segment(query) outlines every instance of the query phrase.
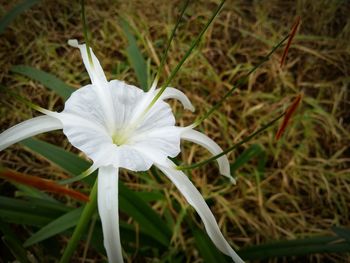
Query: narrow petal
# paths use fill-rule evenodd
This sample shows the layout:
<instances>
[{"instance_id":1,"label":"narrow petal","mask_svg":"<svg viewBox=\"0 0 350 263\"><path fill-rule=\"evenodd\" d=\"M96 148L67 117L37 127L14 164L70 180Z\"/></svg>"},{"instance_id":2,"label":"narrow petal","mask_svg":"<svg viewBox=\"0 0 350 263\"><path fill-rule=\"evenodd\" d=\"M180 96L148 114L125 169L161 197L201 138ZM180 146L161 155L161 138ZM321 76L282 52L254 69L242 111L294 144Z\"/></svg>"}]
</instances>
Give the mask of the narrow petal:
<instances>
[{"instance_id":1,"label":"narrow petal","mask_svg":"<svg viewBox=\"0 0 350 263\"><path fill-rule=\"evenodd\" d=\"M185 174L181 171L175 169L175 164L168 160L168 166L157 165L158 168L175 184L178 189L183 195L190 205L196 210L203 222L208 235L219 250L225 254L230 256L236 263L242 263L243 261L230 246L222 234L215 219L213 215L201 194L195 187Z\"/></svg>"},{"instance_id":2,"label":"narrow petal","mask_svg":"<svg viewBox=\"0 0 350 263\"><path fill-rule=\"evenodd\" d=\"M190 101L186 95L181 91L177 89L171 87L167 87L163 93L160 97L160 99L164 100L169 99L176 99L180 101L185 109L187 109L193 112L195 109ZM155 91L158 92L159 90L159 89Z\"/></svg>"},{"instance_id":3,"label":"narrow petal","mask_svg":"<svg viewBox=\"0 0 350 263\"><path fill-rule=\"evenodd\" d=\"M56 118L49 116L44 115L27 120L16 125L6 130L0 134L0 151L15 143L38 134L58 129L62 129L62 123Z\"/></svg>"},{"instance_id":4,"label":"narrow petal","mask_svg":"<svg viewBox=\"0 0 350 263\"><path fill-rule=\"evenodd\" d=\"M112 263L119 263L123 262L122 251L120 239L119 226L118 199L118 169L111 166L106 167L102 167L99 169L98 180L98 209L102 224L104 240L104 245L107 252L108 261Z\"/></svg>"},{"instance_id":5,"label":"narrow petal","mask_svg":"<svg viewBox=\"0 0 350 263\"><path fill-rule=\"evenodd\" d=\"M187 140L198 144L205 148L211 153L214 155L220 154L223 151L220 146L215 143L214 141L204 134L192 129L189 129L185 128L181 134L181 139ZM235 181L233 177L231 177L230 170L230 165L226 155L225 155L221 157L217 159L217 160L219 167L220 173L230 179L231 182L235 184Z\"/></svg>"},{"instance_id":6,"label":"narrow petal","mask_svg":"<svg viewBox=\"0 0 350 263\"><path fill-rule=\"evenodd\" d=\"M72 39L68 41L68 44L73 47L79 48L81 53L86 70L87 70L91 80L93 84L98 86L98 84L103 83L107 83L107 80L104 73L99 61L93 52L91 48L90 49L92 60L92 66L90 63L88 56L87 49L85 44L78 44L78 42L76 39Z\"/></svg>"},{"instance_id":7,"label":"narrow petal","mask_svg":"<svg viewBox=\"0 0 350 263\"><path fill-rule=\"evenodd\" d=\"M94 51L90 48L91 57L93 62L91 64L88 57L87 48L85 44L78 44L78 41L74 39L75 40L69 40L68 44L72 46L80 49L81 54L86 70L87 70L93 85L91 85L92 89L96 92L95 104L97 98L98 103L103 111L103 115L107 125L106 125L111 132L115 129L114 123L115 117L113 103L109 86L108 82L99 61L93 52Z\"/></svg>"}]
</instances>

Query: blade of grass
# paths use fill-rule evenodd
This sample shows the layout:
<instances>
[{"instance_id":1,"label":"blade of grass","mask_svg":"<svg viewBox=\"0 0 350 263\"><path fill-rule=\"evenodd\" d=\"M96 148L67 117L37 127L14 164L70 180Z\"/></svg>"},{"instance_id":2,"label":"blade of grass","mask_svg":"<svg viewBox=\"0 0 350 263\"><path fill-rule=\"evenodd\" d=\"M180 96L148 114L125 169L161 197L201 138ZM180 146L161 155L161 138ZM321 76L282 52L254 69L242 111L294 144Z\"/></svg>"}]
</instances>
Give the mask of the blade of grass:
<instances>
[{"instance_id":1,"label":"blade of grass","mask_svg":"<svg viewBox=\"0 0 350 263\"><path fill-rule=\"evenodd\" d=\"M235 144L222 152L206 160L190 165L185 165L177 166L178 171L179 170L188 170L203 166L204 165L215 160L220 157L232 151L250 140L254 137L256 136L270 127L282 117L286 114L284 113L271 121L267 124L263 126L259 129L240 141L240 142Z\"/></svg>"},{"instance_id":2,"label":"blade of grass","mask_svg":"<svg viewBox=\"0 0 350 263\"><path fill-rule=\"evenodd\" d=\"M234 174L239 168L245 164L254 157L258 155L262 152L262 148L258 145L257 144L253 144L241 154L236 158L235 162L230 165L231 169L231 174L234 175Z\"/></svg>"},{"instance_id":3,"label":"blade of grass","mask_svg":"<svg viewBox=\"0 0 350 263\"><path fill-rule=\"evenodd\" d=\"M128 45L127 50L126 48L128 58L131 65L134 69L138 80L141 87L144 91L147 91L148 83L147 69L147 65L143 56L139 48L138 48L136 40L134 36L131 32L131 28L128 22L124 19L122 19L121 22L121 26L128 40Z\"/></svg>"},{"instance_id":4,"label":"blade of grass","mask_svg":"<svg viewBox=\"0 0 350 263\"><path fill-rule=\"evenodd\" d=\"M39 0L25 0L17 5L9 11L1 18L0 23L0 34L2 34L5 30L8 25L18 16L25 11L30 8L35 4L39 2Z\"/></svg>"},{"instance_id":5,"label":"blade of grass","mask_svg":"<svg viewBox=\"0 0 350 263\"><path fill-rule=\"evenodd\" d=\"M60 96L65 100L67 100L71 94L75 91L75 89L66 84L55 76L51 74L45 72L29 66L21 65L16 65L11 68L11 71L15 73L23 75L31 79L35 80L39 82Z\"/></svg>"},{"instance_id":6,"label":"blade of grass","mask_svg":"<svg viewBox=\"0 0 350 263\"><path fill-rule=\"evenodd\" d=\"M24 247L27 247L44 240L55 235L60 233L70 228L74 227L77 223L79 219L82 212L82 208L78 208L71 211L63 215L52 221L48 224L35 233L23 243Z\"/></svg>"},{"instance_id":7,"label":"blade of grass","mask_svg":"<svg viewBox=\"0 0 350 263\"><path fill-rule=\"evenodd\" d=\"M340 237L324 236L319 237L313 237L302 239L291 240L285 241L278 241L246 248L239 251L240 255L246 260L261 260L269 258L280 257L302 256L303 255L317 253L333 253L348 252L350 249L350 244L345 242L338 242Z\"/></svg>"},{"instance_id":8,"label":"blade of grass","mask_svg":"<svg viewBox=\"0 0 350 263\"><path fill-rule=\"evenodd\" d=\"M162 85L156 96L153 99L148 107L146 108L145 113L149 110L160 97L165 90L176 75L178 71L179 71L181 67L191 54L193 50L199 43L202 38L202 37L209 27L222 8L226 0L222 0L220 4L218 6L213 13L213 14L204 27L197 37L192 43L189 49L184 56L177 65L168 78Z\"/></svg>"},{"instance_id":9,"label":"blade of grass","mask_svg":"<svg viewBox=\"0 0 350 263\"><path fill-rule=\"evenodd\" d=\"M25 263L29 263L27 256L26 250L22 247L21 243L23 243L18 239L18 235L15 234L8 225L3 222L0 221L0 230L3 234L2 239L4 243L8 248L11 252L14 257L20 262Z\"/></svg>"}]
</instances>

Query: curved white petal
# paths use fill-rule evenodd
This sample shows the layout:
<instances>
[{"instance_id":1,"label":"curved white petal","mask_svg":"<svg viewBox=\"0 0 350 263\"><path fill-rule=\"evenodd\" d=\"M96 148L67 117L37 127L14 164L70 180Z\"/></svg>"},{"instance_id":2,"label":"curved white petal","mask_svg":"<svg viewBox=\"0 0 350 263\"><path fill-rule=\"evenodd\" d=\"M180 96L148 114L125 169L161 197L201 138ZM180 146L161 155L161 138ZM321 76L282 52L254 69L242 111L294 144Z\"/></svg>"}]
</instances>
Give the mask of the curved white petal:
<instances>
[{"instance_id":1,"label":"curved white petal","mask_svg":"<svg viewBox=\"0 0 350 263\"><path fill-rule=\"evenodd\" d=\"M181 91L177 89L171 87L167 87L164 91L160 97L160 99L164 100L169 99L176 99L180 101L185 109L187 109L193 112L195 109L194 107L186 95ZM155 91L157 92L160 90L158 89Z\"/></svg>"},{"instance_id":2,"label":"curved white petal","mask_svg":"<svg viewBox=\"0 0 350 263\"><path fill-rule=\"evenodd\" d=\"M6 130L0 134L0 151L15 143L38 134L58 129L62 129L62 123L56 118L49 116L44 115L27 120L16 125Z\"/></svg>"},{"instance_id":3,"label":"curved white petal","mask_svg":"<svg viewBox=\"0 0 350 263\"><path fill-rule=\"evenodd\" d=\"M236 263L243 263L243 261L230 246L222 234L213 215L201 194L195 187L185 174L181 171L175 169L175 164L168 160L168 166L157 165L158 168L175 184L178 189L183 195L190 205L196 210L203 222L208 235L219 250L225 254L230 256Z\"/></svg>"},{"instance_id":4,"label":"curved white petal","mask_svg":"<svg viewBox=\"0 0 350 263\"><path fill-rule=\"evenodd\" d=\"M102 167L99 169L98 180L98 209L102 224L104 240L104 245L107 252L108 261L112 263L119 263L123 262L122 252L120 238L119 227L118 198L118 169L111 166L106 167Z\"/></svg>"},{"instance_id":5,"label":"curved white petal","mask_svg":"<svg viewBox=\"0 0 350 263\"><path fill-rule=\"evenodd\" d=\"M182 133L181 134L181 139L187 140L198 144L205 148L211 153L214 155L220 154L223 151L220 146L217 145L214 141L204 134L192 129L184 128ZM230 175L230 165L226 155L224 155L217 159L217 160L219 167L220 173L230 179L231 183L236 183L235 179Z\"/></svg>"}]
</instances>

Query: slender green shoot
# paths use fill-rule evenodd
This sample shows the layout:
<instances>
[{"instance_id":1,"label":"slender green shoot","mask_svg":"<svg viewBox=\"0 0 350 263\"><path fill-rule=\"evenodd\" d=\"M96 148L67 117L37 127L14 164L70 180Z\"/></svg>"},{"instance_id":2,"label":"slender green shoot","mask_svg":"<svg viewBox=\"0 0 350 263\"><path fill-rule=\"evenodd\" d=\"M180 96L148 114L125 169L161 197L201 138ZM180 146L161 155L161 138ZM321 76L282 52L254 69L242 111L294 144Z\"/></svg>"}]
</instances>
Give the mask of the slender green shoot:
<instances>
[{"instance_id":1,"label":"slender green shoot","mask_svg":"<svg viewBox=\"0 0 350 263\"><path fill-rule=\"evenodd\" d=\"M179 17L175 25L167 42L167 46L166 47L156 74L153 82L152 86L156 86L160 76L164 68L165 63L170 46L175 35L175 33L181 21L188 6L190 1L188 0L186 0Z\"/></svg>"},{"instance_id":2,"label":"slender green shoot","mask_svg":"<svg viewBox=\"0 0 350 263\"><path fill-rule=\"evenodd\" d=\"M187 165L177 166L178 171L179 170L188 170L200 167L209 163L223 156L252 139L254 137L261 133L267 129L275 123L282 117L286 114L284 113L283 113L271 121L267 124L263 126L259 129L248 136L236 144L230 147L219 154L216 155L206 160L191 165Z\"/></svg>"},{"instance_id":3,"label":"slender green shoot","mask_svg":"<svg viewBox=\"0 0 350 263\"><path fill-rule=\"evenodd\" d=\"M206 119L216 110L220 107L223 103L235 90L246 82L251 74L256 71L259 67L269 60L271 55L289 38L289 35L288 35L282 39L266 56L262 58L260 62L251 69L247 74L240 78L237 82L237 84L234 84L230 90L221 98L219 102L218 102L211 108L201 117L196 120L193 125L193 127L195 127L199 125Z\"/></svg>"},{"instance_id":4,"label":"slender green shoot","mask_svg":"<svg viewBox=\"0 0 350 263\"><path fill-rule=\"evenodd\" d=\"M31 102L18 94L5 88L5 87L0 86L0 90L2 90L16 99L26 105L32 109L47 115L51 115L49 114L52 113L52 112L37 105L32 102Z\"/></svg>"},{"instance_id":5,"label":"slender green shoot","mask_svg":"<svg viewBox=\"0 0 350 263\"><path fill-rule=\"evenodd\" d=\"M83 172L79 175L75 176L71 178L58 181L58 184L64 185L65 184L69 184L74 182L79 181L85 178L91 174L96 170L96 168L95 166L91 166L90 168Z\"/></svg>"},{"instance_id":6,"label":"slender green shoot","mask_svg":"<svg viewBox=\"0 0 350 263\"><path fill-rule=\"evenodd\" d=\"M86 204L83 210L78 223L68 244L59 263L66 263L71 262L70 260L78 245L82 235L83 235L90 221L96 210L97 206L97 178L92 189L89 197L90 201Z\"/></svg>"},{"instance_id":7,"label":"slender green shoot","mask_svg":"<svg viewBox=\"0 0 350 263\"><path fill-rule=\"evenodd\" d=\"M165 90L166 88L176 75L179 70L181 67L191 54L194 48L197 46L205 32L206 32L208 28L211 24L222 8L226 0L222 0L219 6L217 7L212 16L208 21L200 33L195 40L194 40L189 49L181 60L177 65L170 75L166 81L161 87L159 91L155 97L153 99L147 108L146 108L145 112L146 114L149 110L155 103L160 97Z\"/></svg>"},{"instance_id":8,"label":"slender green shoot","mask_svg":"<svg viewBox=\"0 0 350 263\"><path fill-rule=\"evenodd\" d=\"M88 29L86 21L85 12L85 1L83 0L81 0L81 10L82 14L83 30L84 38L87 50L87 51L89 62L92 68L94 66L93 63L93 62L90 49L90 45L88 35Z\"/></svg>"}]
</instances>

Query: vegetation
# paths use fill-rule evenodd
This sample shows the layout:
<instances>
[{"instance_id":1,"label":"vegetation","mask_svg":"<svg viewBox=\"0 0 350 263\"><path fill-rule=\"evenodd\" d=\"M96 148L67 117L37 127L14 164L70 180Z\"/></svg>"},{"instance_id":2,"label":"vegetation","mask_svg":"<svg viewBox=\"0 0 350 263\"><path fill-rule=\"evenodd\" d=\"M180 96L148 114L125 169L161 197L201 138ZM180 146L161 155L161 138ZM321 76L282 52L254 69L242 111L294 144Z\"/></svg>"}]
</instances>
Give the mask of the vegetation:
<instances>
[{"instance_id":1,"label":"vegetation","mask_svg":"<svg viewBox=\"0 0 350 263\"><path fill-rule=\"evenodd\" d=\"M284 67L280 66L283 48L277 50L265 64L257 69L224 103L220 109L198 127L212 138L224 149L231 147L287 109L297 94L303 92L302 101L281 138L276 140L277 124L239 147L228 155L238 185L232 185L219 174L216 164L212 163L186 172L209 204L225 236L244 258L258 261L267 258L269 262L346 262L350 260L349 229L343 228L350 225L350 139L349 124L350 22L348 18L350 4L346 1L239 1L226 1L223 9L213 23L198 46L173 80L171 86L179 88L189 97L196 109L194 114L184 110L178 102L170 101L180 126L189 125L207 111L243 76L265 56L284 37L288 35L297 16L301 16L301 24L290 48ZM75 89L89 83L89 78L82 64L79 52L66 44L68 39L84 40L79 2L65 1L40 1L19 15L3 30L0 40L1 93L0 100L0 122L2 131L22 121L41 114L14 98L5 90L10 90L47 109L62 111L64 95L48 89L51 79L44 85L19 65L30 66L53 75ZM121 200L122 238L128 262L199 262L225 258L208 243L201 224L196 215L173 185L157 170L145 173L122 172L120 177L125 186L125 197L131 192L137 193L132 200ZM181 1L87 1L85 6L91 44L105 71L108 79L118 79L137 86L150 84L159 64L168 38L180 12ZM5 180L0 180L0 230L2 237L0 257L6 262L23 258L30 262L46 262L59 259L73 229L69 228L60 234L39 243L28 244L28 239L41 228L67 212L71 221L76 220L81 202L67 195L49 194L42 197L42 193ZM29 175L55 180L62 180L81 173L87 165L83 160L76 161L81 166L65 167L60 164L54 147L40 153L44 146L33 140L11 146L0 153L1 166ZM219 1L193 1L188 8L170 48L164 70L159 82L163 83L188 49L211 15ZM101 241L99 222L91 225L92 240L86 235L75 255L74 261L101 262L106 259ZM146 209L140 212L163 220L165 225L154 240L140 226L139 216L127 210L139 200L147 204L155 214ZM185 164L196 163L211 156L203 149L184 142L182 155L177 158ZM37 136L41 140L60 147L72 153L78 153L59 131ZM89 195L92 185L85 181L72 183L69 188ZM8 13L17 3L11 2L0 5L0 17ZM39 201L52 196L60 202L48 208ZM47 214L30 215L30 211L21 210L30 204ZM14 197L18 200L16 212L8 208ZM252 246L275 242L264 247ZM140 65L148 70L135 69ZM281 240L295 240L289 243Z\"/></svg>"}]
</instances>

